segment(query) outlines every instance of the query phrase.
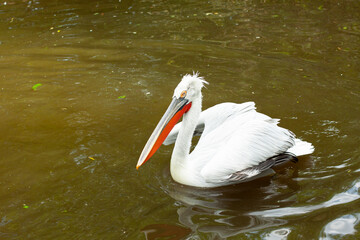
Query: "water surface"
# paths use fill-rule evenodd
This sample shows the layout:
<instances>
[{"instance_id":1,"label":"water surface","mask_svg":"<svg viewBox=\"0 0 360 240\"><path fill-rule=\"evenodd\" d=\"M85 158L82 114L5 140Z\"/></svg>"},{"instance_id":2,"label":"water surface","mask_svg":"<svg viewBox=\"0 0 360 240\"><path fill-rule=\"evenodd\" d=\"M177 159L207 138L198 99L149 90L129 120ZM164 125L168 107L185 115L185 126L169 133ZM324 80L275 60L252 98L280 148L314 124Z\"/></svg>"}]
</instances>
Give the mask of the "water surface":
<instances>
[{"instance_id":1,"label":"water surface","mask_svg":"<svg viewBox=\"0 0 360 240\"><path fill-rule=\"evenodd\" d=\"M360 239L359 215L360 153L359 143L360 83L360 5L358 1L308 1L208 1L69 1L13 0L0 3L0 239L307 239ZM255 101L259 111L281 120L281 126L291 129L300 138L313 143L316 150L312 156L300 158L299 162L277 170L275 176L240 185L216 189L194 189L174 183L168 172L172 146L163 146L151 160L136 172L135 166L144 144L171 100L173 90L183 74L198 70L210 84L203 92L203 108L223 102Z\"/></svg>"}]
</instances>

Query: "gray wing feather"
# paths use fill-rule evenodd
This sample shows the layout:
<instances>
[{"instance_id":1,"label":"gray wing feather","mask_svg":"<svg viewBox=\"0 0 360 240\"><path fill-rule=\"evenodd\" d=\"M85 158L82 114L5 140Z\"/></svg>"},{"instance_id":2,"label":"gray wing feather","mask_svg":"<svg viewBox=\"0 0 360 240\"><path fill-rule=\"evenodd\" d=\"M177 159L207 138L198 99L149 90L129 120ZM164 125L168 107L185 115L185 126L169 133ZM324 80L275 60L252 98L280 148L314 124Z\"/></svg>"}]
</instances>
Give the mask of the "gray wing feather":
<instances>
[{"instance_id":1,"label":"gray wing feather","mask_svg":"<svg viewBox=\"0 0 360 240\"><path fill-rule=\"evenodd\" d=\"M298 160L296 156L290 153L283 153L278 155L277 155L268 159L253 167L246 168L246 169L231 174L228 180L233 181L243 181L269 169L269 168L280 165L289 161L295 162L295 164Z\"/></svg>"}]
</instances>

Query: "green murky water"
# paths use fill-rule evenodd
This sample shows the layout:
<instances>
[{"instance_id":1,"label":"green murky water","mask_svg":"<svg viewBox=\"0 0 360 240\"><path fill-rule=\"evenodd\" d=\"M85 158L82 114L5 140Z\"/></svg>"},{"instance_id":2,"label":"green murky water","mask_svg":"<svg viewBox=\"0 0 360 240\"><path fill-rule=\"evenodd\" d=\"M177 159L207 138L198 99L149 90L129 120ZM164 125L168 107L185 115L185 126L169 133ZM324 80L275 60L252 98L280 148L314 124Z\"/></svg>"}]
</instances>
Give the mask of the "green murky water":
<instances>
[{"instance_id":1,"label":"green murky water","mask_svg":"<svg viewBox=\"0 0 360 240\"><path fill-rule=\"evenodd\" d=\"M82 1L8 0L0 3L0 239L279 239L355 239L360 237L359 177L360 171L359 125L360 107L360 5L358 1L132 1ZM282 120L281 126L289 128L301 138L314 144L317 151L310 157L302 158L298 164L279 169L274 177L240 185L218 189L202 190L182 186L173 182L169 174L169 162L172 146L162 147L149 163L136 172L135 166L144 144L169 103L174 89L183 74L198 70L210 84L203 92L205 108L224 101L238 102L255 101L259 111Z\"/></svg>"}]
</instances>

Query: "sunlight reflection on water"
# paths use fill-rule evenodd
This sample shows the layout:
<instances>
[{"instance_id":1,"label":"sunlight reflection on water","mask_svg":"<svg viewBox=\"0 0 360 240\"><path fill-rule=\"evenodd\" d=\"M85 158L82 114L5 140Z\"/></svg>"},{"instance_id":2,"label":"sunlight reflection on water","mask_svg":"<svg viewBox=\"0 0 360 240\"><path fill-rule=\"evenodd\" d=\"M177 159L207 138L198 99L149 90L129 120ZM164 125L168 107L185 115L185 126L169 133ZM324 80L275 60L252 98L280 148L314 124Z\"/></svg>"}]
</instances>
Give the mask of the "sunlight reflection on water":
<instances>
[{"instance_id":1,"label":"sunlight reflection on water","mask_svg":"<svg viewBox=\"0 0 360 240\"><path fill-rule=\"evenodd\" d=\"M334 239L342 238L346 235L353 235L358 231L354 228L359 222L360 218L360 214L358 213L353 213L355 214L350 214L342 216L328 223L324 228L320 238L322 240L335 238Z\"/></svg>"}]
</instances>

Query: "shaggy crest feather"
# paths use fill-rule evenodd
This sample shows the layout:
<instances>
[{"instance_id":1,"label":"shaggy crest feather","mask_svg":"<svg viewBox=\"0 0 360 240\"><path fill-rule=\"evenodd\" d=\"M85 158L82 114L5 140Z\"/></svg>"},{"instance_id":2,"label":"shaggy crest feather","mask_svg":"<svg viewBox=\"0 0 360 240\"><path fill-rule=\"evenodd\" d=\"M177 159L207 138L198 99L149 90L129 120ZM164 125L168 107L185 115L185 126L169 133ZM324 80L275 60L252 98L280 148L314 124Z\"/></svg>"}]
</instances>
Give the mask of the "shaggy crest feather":
<instances>
[{"instance_id":1,"label":"shaggy crest feather","mask_svg":"<svg viewBox=\"0 0 360 240\"><path fill-rule=\"evenodd\" d=\"M182 92L184 91L191 92L195 92L201 94L201 90L204 86L204 84L210 84L206 81L205 81L203 77L199 76L199 73L197 72L193 72L193 74L186 74L183 76L181 81L175 89L174 92L174 96L178 98L179 98Z\"/></svg>"}]
</instances>

